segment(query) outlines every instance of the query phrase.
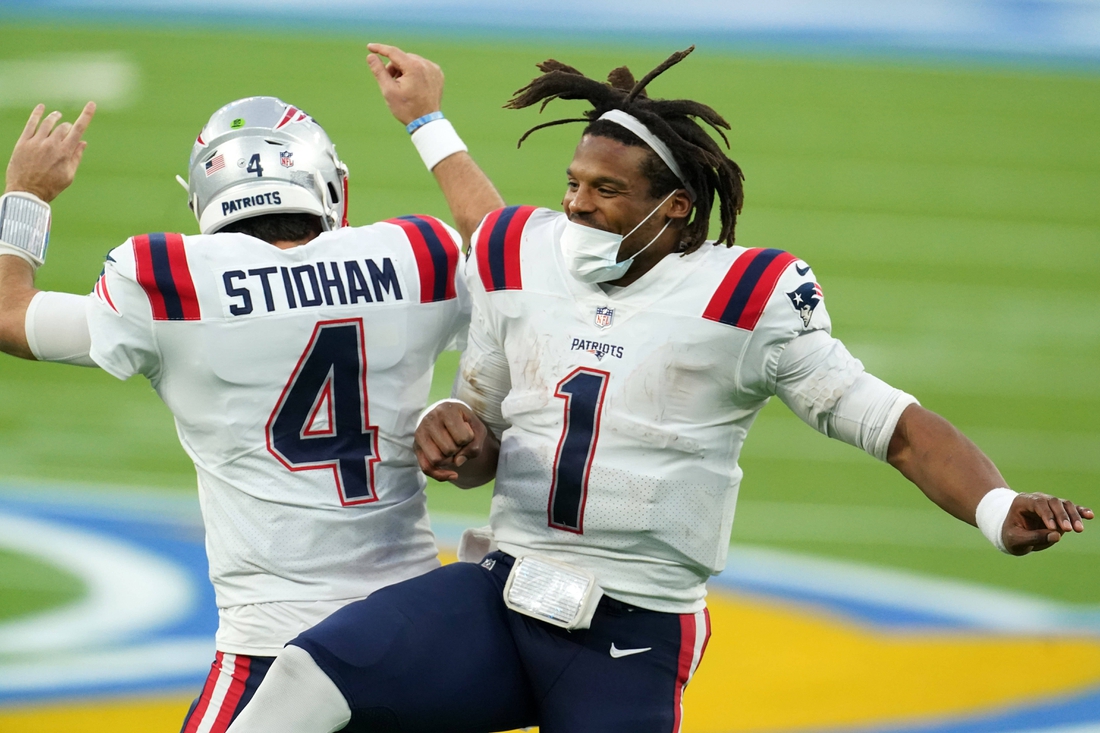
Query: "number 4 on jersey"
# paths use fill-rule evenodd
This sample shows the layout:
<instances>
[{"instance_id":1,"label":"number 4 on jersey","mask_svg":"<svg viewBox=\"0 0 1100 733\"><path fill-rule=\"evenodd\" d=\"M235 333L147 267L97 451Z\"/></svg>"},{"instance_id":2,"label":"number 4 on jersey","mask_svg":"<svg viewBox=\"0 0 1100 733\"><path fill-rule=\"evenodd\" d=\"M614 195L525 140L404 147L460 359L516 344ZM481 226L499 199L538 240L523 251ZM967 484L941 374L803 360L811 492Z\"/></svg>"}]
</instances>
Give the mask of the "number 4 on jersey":
<instances>
[{"instance_id":1,"label":"number 4 on jersey","mask_svg":"<svg viewBox=\"0 0 1100 733\"><path fill-rule=\"evenodd\" d=\"M548 510L550 527L583 534L583 517L587 494L588 477L599 434L600 415L609 374L602 371L580 367L558 383L555 396L565 400L564 413L564 425L555 460Z\"/></svg>"},{"instance_id":2,"label":"number 4 on jersey","mask_svg":"<svg viewBox=\"0 0 1100 733\"><path fill-rule=\"evenodd\" d=\"M378 460L378 432L376 427L369 425L365 344L362 318L319 322L266 425L268 450L291 471L329 469L333 471L341 502L345 506L372 502L378 500L374 488L374 465Z\"/></svg>"}]
</instances>

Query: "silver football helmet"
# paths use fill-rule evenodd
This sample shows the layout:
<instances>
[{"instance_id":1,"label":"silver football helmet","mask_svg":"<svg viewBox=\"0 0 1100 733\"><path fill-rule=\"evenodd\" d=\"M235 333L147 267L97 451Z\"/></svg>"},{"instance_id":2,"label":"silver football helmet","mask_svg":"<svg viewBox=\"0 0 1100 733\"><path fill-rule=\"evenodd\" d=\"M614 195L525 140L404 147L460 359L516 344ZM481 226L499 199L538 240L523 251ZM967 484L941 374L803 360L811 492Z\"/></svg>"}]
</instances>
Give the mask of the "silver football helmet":
<instances>
[{"instance_id":1,"label":"silver football helmet","mask_svg":"<svg viewBox=\"0 0 1100 733\"><path fill-rule=\"evenodd\" d=\"M311 213L320 217L325 231L347 225L347 168L337 157L335 147L319 124L303 111L276 98L260 96L242 99L229 103L214 113L197 138L190 157L188 189L189 202L203 234L214 233L236 220L272 213Z\"/></svg>"}]
</instances>

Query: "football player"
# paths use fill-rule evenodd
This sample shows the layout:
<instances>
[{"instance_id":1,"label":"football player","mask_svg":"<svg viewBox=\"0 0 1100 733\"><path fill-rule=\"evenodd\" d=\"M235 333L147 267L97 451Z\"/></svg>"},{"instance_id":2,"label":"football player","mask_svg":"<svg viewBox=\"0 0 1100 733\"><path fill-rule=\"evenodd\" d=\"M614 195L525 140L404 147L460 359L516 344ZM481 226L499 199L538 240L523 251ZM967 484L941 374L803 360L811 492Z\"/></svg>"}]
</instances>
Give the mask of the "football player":
<instances>
[{"instance_id":1,"label":"football player","mask_svg":"<svg viewBox=\"0 0 1100 733\"><path fill-rule=\"evenodd\" d=\"M0 210L0 350L24 358L100 367L118 379L143 374L174 415L181 443L195 464L210 570L219 612L215 662L184 724L183 733L221 733L243 707L283 644L339 607L391 583L418 575L439 566L412 441L416 418L426 404L434 363L442 350L465 339L470 303L459 269L461 240L455 230L430 216L405 216L362 227L348 226L347 170L322 127L305 111L272 97L253 97L232 102L214 113L193 144L186 189L201 235L158 233L135 236L111 251L91 296L36 291L33 273L45 261L51 201L71 183L86 144L81 138L95 111L90 103L72 125L37 106L14 148ZM442 187L455 197L457 225L467 238L485 213L504 204L440 114L442 75L425 61L422 74L384 80L403 89L392 109L418 141L420 128L443 129L447 145L421 150Z\"/></svg>"},{"instance_id":2,"label":"football player","mask_svg":"<svg viewBox=\"0 0 1100 733\"><path fill-rule=\"evenodd\" d=\"M752 421L773 394L816 429L891 463L943 509L980 528L999 549L1016 555L1047 548L1094 516L1092 510L1043 494L1016 494L976 446L910 396L876 379L832 336L824 297L809 265L787 252L733 246L734 225L742 201L741 172L696 121L728 129L720 115L696 101L647 98L646 84L686 55L682 51L637 82L625 68L616 69L604 85L555 60L510 102L515 109L555 98L585 99L593 106L568 171L562 212L520 206L492 212L480 227L466 270L475 310L452 401L429 411L416 432L418 458L427 474L468 488L496 478L490 528L470 536L463 549L469 560L387 588L343 609L290 643L231 733L279 731L490 731L537 724L543 733L666 733L680 729L682 693L700 661L709 635L704 581L725 564L740 479L738 457ZM716 241L706 242L712 204L717 197L722 227Z\"/></svg>"}]
</instances>

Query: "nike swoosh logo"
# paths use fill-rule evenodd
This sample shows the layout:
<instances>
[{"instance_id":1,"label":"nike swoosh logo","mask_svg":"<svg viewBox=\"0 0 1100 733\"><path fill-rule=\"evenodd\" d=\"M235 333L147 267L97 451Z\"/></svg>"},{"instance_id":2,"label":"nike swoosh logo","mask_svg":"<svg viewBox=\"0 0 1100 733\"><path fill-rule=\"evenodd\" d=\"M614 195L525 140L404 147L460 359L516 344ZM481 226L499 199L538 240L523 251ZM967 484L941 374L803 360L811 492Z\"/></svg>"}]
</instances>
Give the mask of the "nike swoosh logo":
<instances>
[{"instance_id":1,"label":"nike swoosh logo","mask_svg":"<svg viewBox=\"0 0 1100 733\"><path fill-rule=\"evenodd\" d=\"M628 649L618 649L613 642L610 649L610 656L613 658L619 658L651 651L651 647Z\"/></svg>"},{"instance_id":2,"label":"nike swoosh logo","mask_svg":"<svg viewBox=\"0 0 1100 733\"><path fill-rule=\"evenodd\" d=\"M800 267L796 264L795 268L797 272L800 276L804 276L810 271L811 267L807 265L805 268Z\"/></svg>"}]
</instances>

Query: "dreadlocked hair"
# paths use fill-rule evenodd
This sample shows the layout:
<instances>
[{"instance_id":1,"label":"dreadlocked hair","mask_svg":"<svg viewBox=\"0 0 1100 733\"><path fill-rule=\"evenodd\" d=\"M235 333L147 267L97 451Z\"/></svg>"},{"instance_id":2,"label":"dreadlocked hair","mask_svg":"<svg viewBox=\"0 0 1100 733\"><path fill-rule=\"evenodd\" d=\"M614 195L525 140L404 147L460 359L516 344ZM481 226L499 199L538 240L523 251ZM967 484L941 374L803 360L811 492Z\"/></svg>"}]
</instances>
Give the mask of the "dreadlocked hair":
<instances>
[{"instance_id":1,"label":"dreadlocked hair","mask_svg":"<svg viewBox=\"0 0 1100 733\"><path fill-rule=\"evenodd\" d=\"M718 197L721 226L716 242L732 246L737 216L743 205L743 172L696 120L704 122L720 136L728 149L730 144L722 130L730 130L730 124L709 106L690 100L666 100L647 97L646 86L656 77L682 60L695 49L691 47L673 54L637 82L626 66L613 69L606 84L587 77L575 68L553 59L536 65L544 73L516 92L504 108L521 109L541 102L540 113L553 99L586 100L593 106L583 117L560 119L538 125L523 133L517 147L536 130L567 123L588 122L584 133L613 139L628 145L647 148L649 155L642 172L650 182L650 196L664 196L687 183L696 193L693 215L681 234L681 250L686 253L698 249L706 239L715 193ZM598 117L613 109L622 110L638 119L671 150L686 179L683 183L641 139L622 126Z\"/></svg>"}]
</instances>

